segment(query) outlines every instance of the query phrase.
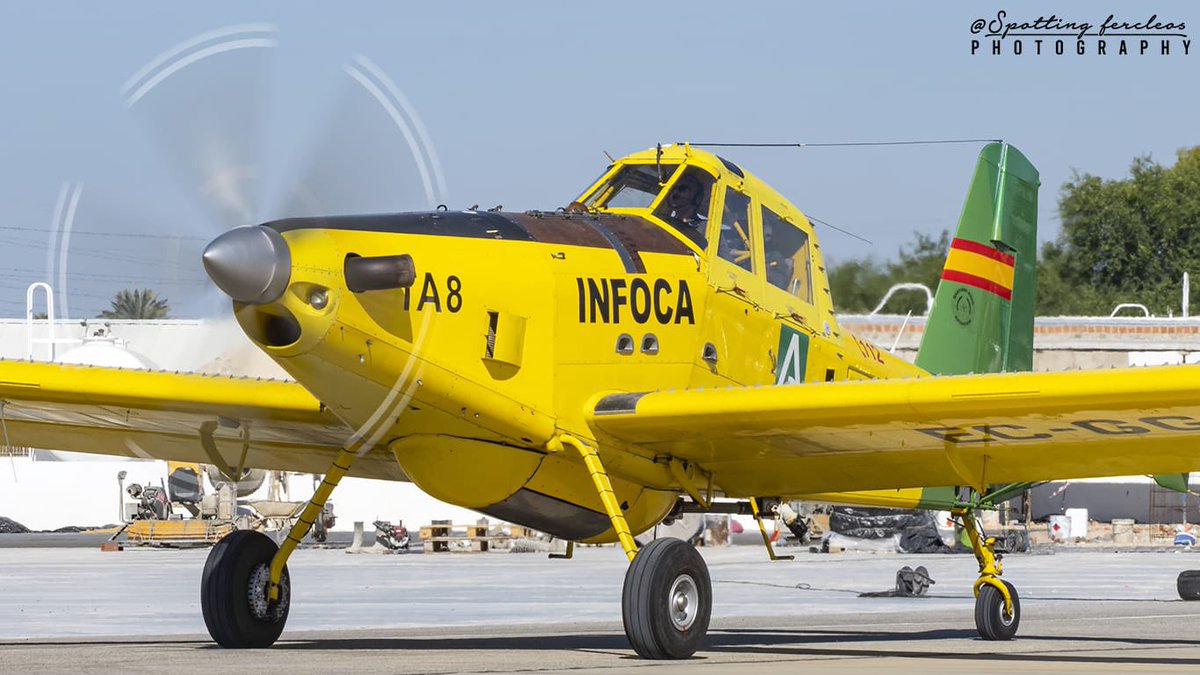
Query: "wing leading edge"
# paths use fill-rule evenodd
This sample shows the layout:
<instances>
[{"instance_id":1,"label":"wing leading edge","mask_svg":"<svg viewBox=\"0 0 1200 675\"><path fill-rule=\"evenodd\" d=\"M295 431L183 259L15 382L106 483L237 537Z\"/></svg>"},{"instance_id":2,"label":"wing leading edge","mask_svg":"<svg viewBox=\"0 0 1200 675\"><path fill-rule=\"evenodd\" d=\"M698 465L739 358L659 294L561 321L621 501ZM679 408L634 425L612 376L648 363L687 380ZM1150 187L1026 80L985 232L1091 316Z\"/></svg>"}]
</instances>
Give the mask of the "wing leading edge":
<instances>
[{"instance_id":1,"label":"wing leading edge","mask_svg":"<svg viewBox=\"0 0 1200 675\"><path fill-rule=\"evenodd\" d=\"M715 483L731 496L791 496L809 493L961 485L983 486L1009 482L1200 470L1200 369L1193 366L1164 367L1057 373L1015 373L611 395L599 401L590 421L600 432L641 452L689 460L712 472Z\"/></svg>"},{"instance_id":2,"label":"wing leading edge","mask_svg":"<svg viewBox=\"0 0 1200 675\"><path fill-rule=\"evenodd\" d=\"M8 445L148 458L215 463L201 438L203 428L211 431L212 448L228 466L324 473L352 431L328 411L302 386L294 382L172 372L78 366L18 361L0 361L0 441ZM352 475L397 480L405 479L394 458L385 451L371 451L356 461Z\"/></svg>"}]
</instances>

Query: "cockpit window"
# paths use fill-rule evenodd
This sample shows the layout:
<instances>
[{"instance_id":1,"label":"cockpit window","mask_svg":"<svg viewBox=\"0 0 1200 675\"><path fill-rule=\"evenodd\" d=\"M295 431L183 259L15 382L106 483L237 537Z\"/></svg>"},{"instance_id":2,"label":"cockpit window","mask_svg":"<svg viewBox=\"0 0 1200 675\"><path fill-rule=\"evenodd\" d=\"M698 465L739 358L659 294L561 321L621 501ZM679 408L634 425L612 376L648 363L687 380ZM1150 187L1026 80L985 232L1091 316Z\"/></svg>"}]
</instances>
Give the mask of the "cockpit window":
<instances>
[{"instance_id":1,"label":"cockpit window","mask_svg":"<svg viewBox=\"0 0 1200 675\"><path fill-rule=\"evenodd\" d=\"M594 208L649 208L661 190L658 165L647 164L643 165L624 165L599 189L592 194L586 202L587 206ZM661 164L662 180L667 182L677 168L678 164Z\"/></svg>"},{"instance_id":2,"label":"cockpit window","mask_svg":"<svg viewBox=\"0 0 1200 675\"><path fill-rule=\"evenodd\" d=\"M685 168L655 211L655 215L672 226L694 242L702 249L706 248L706 234L711 197L715 180L710 174L698 168L689 166Z\"/></svg>"},{"instance_id":3,"label":"cockpit window","mask_svg":"<svg viewBox=\"0 0 1200 675\"><path fill-rule=\"evenodd\" d=\"M731 188L726 189L718 235L718 256L739 266L747 271L753 271L752 255L753 245L749 215L751 202L748 196Z\"/></svg>"},{"instance_id":4,"label":"cockpit window","mask_svg":"<svg viewBox=\"0 0 1200 675\"><path fill-rule=\"evenodd\" d=\"M768 209L762 208L762 222L767 279L770 284L788 292L806 303L813 304L813 297L811 279L811 261L808 235L803 231Z\"/></svg>"}]
</instances>

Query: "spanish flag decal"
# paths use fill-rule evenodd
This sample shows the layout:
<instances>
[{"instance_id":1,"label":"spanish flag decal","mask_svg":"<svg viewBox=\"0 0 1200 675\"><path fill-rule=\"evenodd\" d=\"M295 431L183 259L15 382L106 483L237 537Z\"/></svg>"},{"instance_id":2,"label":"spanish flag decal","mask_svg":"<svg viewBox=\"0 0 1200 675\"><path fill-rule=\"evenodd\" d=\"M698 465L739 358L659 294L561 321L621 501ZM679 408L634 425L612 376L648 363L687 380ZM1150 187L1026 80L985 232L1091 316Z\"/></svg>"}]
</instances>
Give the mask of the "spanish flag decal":
<instances>
[{"instance_id":1,"label":"spanish flag decal","mask_svg":"<svg viewBox=\"0 0 1200 675\"><path fill-rule=\"evenodd\" d=\"M971 240L955 238L952 242L946 264L941 279L979 288L994 294L1006 300L1011 300L1014 275L1015 257L991 247Z\"/></svg>"}]
</instances>

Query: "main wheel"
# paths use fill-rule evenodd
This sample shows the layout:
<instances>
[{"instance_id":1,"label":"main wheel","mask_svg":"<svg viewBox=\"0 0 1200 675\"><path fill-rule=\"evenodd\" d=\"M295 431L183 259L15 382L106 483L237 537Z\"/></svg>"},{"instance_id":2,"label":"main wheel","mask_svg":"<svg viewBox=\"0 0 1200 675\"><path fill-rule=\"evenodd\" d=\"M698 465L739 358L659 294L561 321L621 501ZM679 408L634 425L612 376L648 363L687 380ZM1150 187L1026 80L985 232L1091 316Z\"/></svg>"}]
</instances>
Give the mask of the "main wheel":
<instances>
[{"instance_id":1,"label":"main wheel","mask_svg":"<svg viewBox=\"0 0 1200 675\"><path fill-rule=\"evenodd\" d=\"M267 594L270 563L278 547L267 535L255 531L239 530L231 533L220 540L210 552L204 568L201 587L201 603L203 616L210 635L221 646L227 648L263 648L272 645L280 636L287 619L290 602L290 578L285 565L280 583L280 598L276 601L268 601Z\"/></svg>"},{"instance_id":2,"label":"main wheel","mask_svg":"<svg viewBox=\"0 0 1200 675\"><path fill-rule=\"evenodd\" d=\"M997 589L989 584L983 585L976 600L975 611L975 619L977 630L981 638L985 640L1002 641L1011 640L1017 632L1020 620L1020 603L1017 591L1011 583L1002 580L1012 599L1013 610L1011 615L1006 612L1003 596Z\"/></svg>"},{"instance_id":3,"label":"main wheel","mask_svg":"<svg viewBox=\"0 0 1200 675\"><path fill-rule=\"evenodd\" d=\"M1187 570L1180 573L1177 578L1177 590L1181 599L1187 601L1193 601L1200 600L1200 570Z\"/></svg>"},{"instance_id":4,"label":"main wheel","mask_svg":"<svg viewBox=\"0 0 1200 675\"><path fill-rule=\"evenodd\" d=\"M632 647L640 657L652 659L682 659L692 656L703 644L711 616L711 582L705 561L692 545L679 539L664 538L655 540L640 549L626 573L622 598L622 609L625 632Z\"/></svg>"}]
</instances>

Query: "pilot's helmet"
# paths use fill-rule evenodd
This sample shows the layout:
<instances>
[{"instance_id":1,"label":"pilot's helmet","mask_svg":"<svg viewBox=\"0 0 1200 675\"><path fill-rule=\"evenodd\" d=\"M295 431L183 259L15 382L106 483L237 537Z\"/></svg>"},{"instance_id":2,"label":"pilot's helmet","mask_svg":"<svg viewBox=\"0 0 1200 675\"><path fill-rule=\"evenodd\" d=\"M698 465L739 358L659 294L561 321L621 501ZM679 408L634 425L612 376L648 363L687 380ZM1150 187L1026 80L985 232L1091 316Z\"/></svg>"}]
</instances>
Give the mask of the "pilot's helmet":
<instances>
[{"instance_id":1,"label":"pilot's helmet","mask_svg":"<svg viewBox=\"0 0 1200 675\"><path fill-rule=\"evenodd\" d=\"M690 173L684 173L675 184L670 195L671 203L675 209L687 205L699 210L704 196L704 189L702 184L696 176Z\"/></svg>"}]
</instances>

